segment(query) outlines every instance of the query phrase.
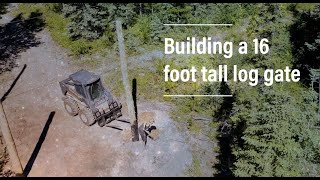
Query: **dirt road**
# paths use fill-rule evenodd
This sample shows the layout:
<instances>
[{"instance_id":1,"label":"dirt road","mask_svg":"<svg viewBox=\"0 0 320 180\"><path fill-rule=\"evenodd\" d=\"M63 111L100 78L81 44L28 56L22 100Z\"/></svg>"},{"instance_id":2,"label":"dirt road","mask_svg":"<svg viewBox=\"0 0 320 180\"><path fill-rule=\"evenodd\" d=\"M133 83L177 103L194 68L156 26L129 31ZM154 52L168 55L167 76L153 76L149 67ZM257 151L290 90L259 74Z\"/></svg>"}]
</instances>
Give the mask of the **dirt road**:
<instances>
[{"instance_id":1,"label":"dirt road","mask_svg":"<svg viewBox=\"0 0 320 180\"><path fill-rule=\"evenodd\" d=\"M80 68L69 64L70 60L65 50L54 43L46 30L31 32L30 36L21 37L20 43L25 43L21 40L32 37L35 43L20 50L12 57L17 65L11 72L1 73L1 96L7 91L26 63L26 67L3 103L4 109L8 119L22 164L29 176L184 176L185 168L192 162L192 155L183 135L177 129L167 113L172 107L158 102L138 104L138 112L155 112L156 125L162 134L157 141L149 141L145 147L142 141L125 143L121 138L121 131L96 125L88 127L83 124L78 117L71 117L65 112L61 99L61 92L58 82ZM13 20L7 13L2 20L2 27ZM115 122L124 127L129 127L126 123ZM12 48L12 44L4 49Z\"/></svg>"}]
</instances>

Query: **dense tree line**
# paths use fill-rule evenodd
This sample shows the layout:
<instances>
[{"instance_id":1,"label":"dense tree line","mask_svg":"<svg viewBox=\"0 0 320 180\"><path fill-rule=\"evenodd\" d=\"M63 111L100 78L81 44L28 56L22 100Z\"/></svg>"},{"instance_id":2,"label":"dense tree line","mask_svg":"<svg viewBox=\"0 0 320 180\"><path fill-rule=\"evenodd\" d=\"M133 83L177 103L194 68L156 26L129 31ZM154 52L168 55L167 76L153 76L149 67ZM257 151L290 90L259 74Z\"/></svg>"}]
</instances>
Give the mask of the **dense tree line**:
<instances>
[{"instance_id":1,"label":"dense tree line","mask_svg":"<svg viewBox=\"0 0 320 180\"><path fill-rule=\"evenodd\" d=\"M317 102L318 102L317 95L313 88L311 89L302 85L295 85L288 83L275 84L271 87L266 87L261 85L248 91L238 89L237 98L233 105L233 110L234 114L230 117L233 131L230 133L232 147L235 158L235 162L232 168L235 175L240 176L307 176L313 174L318 174L317 169L320 162L319 139L319 118ZM317 48L317 33L319 36L319 29L314 21L318 21L319 13L319 7L307 11L295 12L295 7L284 8L277 4L264 6L260 10L259 19L255 25L256 28L263 27L255 30L262 37L267 37L271 42L271 51L269 56L256 60L252 62L255 67L268 68L280 68L286 65L305 67L310 65L315 68L314 63L317 63L317 57L320 53L313 48ZM296 41L297 34L291 32L293 31L303 31L303 38ZM310 79L310 71L302 71L302 76L306 79ZM294 19L290 22L289 18L291 13L295 13ZM304 26L296 30L296 23ZM304 56L298 63L295 59ZM310 23L301 23L301 21L309 21ZM287 10L293 8L294 12ZM309 14L308 18L304 17ZM290 46L293 42L294 46ZM311 59L303 59L307 57Z\"/></svg>"},{"instance_id":2,"label":"dense tree line","mask_svg":"<svg viewBox=\"0 0 320 180\"><path fill-rule=\"evenodd\" d=\"M139 22L144 18L148 18L148 26L138 26L143 30L149 27L147 40L161 40L164 34L174 30L171 28L162 26L165 23L203 23L207 21L218 23L223 22L234 23L239 18L249 15L252 10L252 6L239 4L232 5L228 4L214 4L192 3L163 3L159 4L147 3L133 3L129 4L113 3L72 3L70 4L60 4L56 5L57 9L63 13L67 17L71 19L69 26L69 33L71 38L78 38L82 37L88 39L95 39L110 31L114 31L114 20L121 19L125 28L128 28Z\"/></svg>"}]
</instances>

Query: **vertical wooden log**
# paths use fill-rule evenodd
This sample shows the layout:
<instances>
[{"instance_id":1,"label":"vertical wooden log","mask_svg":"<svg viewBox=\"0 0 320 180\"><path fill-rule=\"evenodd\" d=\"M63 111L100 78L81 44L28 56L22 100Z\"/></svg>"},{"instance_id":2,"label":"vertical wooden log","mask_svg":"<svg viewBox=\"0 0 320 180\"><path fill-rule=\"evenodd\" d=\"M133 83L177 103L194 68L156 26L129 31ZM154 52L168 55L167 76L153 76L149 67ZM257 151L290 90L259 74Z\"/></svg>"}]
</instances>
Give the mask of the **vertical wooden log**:
<instances>
[{"instance_id":1,"label":"vertical wooden log","mask_svg":"<svg viewBox=\"0 0 320 180\"><path fill-rule=\"evenodd\" d=\"M142 3L139 3L139 15L142 16Z\"/></svg>"},{"instance_id":2,"label":"vertical wooden log","mask_svg":"<svg viewBox=\"0 0 320 180\"><path fill-rule=\"evenodd\" d=\"M131 127L132 141L139 141L138 124L135 114L133 98L130 89L128 78L127 61L126 55L125 52L124 40L122 32L122 26L121 21L117 20L116 23L116 31L118 39L118 43L120 58L120 60L123 83L125 89L126 99L126 103L128 108L128 112L130 120Z\"/></svg>"},{"instance_id":3,"label":"vertical wooden log","mask_svg":"<svg viewBox=\"0 0 320 180\"><path fill-rule=\"evenodd\" d=\"M23 173L23 169L17 152L13 138L11 133L10 128L8 124L6 116L3 108L2 101L0 101L0 124L1 130L6 146L12 165L12 171L13 171L18 175L22 175Z\"/></svg>"}]
</instances>

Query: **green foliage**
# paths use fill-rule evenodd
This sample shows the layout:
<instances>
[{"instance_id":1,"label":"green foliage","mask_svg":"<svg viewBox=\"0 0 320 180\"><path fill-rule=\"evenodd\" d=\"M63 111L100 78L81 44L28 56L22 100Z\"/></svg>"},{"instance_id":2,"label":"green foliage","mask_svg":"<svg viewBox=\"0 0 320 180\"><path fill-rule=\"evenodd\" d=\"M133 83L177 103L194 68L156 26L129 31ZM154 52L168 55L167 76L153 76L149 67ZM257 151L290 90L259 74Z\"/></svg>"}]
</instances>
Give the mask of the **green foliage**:
<instances>
[{"instance_id":1,"label":"green foliage","mask_svg":"<svg viewBox=\"0 0 320 180\"><path fill-rule=\"evenodd\" d=\"M6 13L6 8L8 4L6 3L0 3L0 18L1 20L1 15L5 13Z\"/></svg>"},{"instance_id":2,"label":"green foliage","mask_svg":"<svg viewBox=\"0 0 320 180\"><path fill-rule=\"evenodd\" d=\"M228 18L220 19L226 15L226 11L237 13L241 12L237 10L243 6L239 4L237 5L220 4L215 6L211 5L203 4L199 7L196 2L192 4L184 3L173 3L151 4L140 4L142 3L131 4L109 3L111 4L95 3L86 4L80 3L73 3L69 4L63 4L63 8L62 11L66 17L68 17L72 20L69 24L68 32L71 37L76 39L82 37L88 39L95 39L101 37L104 32L109 31L107 33L114 32L114 20L121 19L125 29L131 29L132 33L128 33L129 37L133 37L137 33L137 29L141 28L142 32L138 35L143 36L142 41L138 38L134 38L140 41L135 45L139 45L147 40L151 39L159 42L163 41L164 34L174 31L178 34L186 30L186 28L181 28L178 30L171 27L163 26L164 23L189 23L198 19L206 18L205 13L212 15L219 21L225 21L235 22L236 18L235 14L228 13ZM203 18L199 18L194 16L199 14L202 13ZM242 14L248 11L242 10ZM137 41L132 40L132 43ZM129 47L133 47L130 44Z\"/></svg>"},{"instance_id":3,"label":"green foliage","mask_svg":"<svg viewBox=\"0 0 320 180\"><path fill-rule=\"evenodd\" d=\"M150 18L146 16L143 16L138 19L136 24L131 27L128 28L125 32L125 41L127 46L129 50L137 51L138 49L138 47L140 47L151 42L149 34L151 33L150 20Z\"/></svg>"},{"instance_id":4,"label":"green foliage","mask_svg":"<svg viewBox=\"0 0 320 180\"><path fill-rule=\"evenodd\" d=\"M164 89L164 83L161 78L163 77L155 70L153 69L145 69L138 66L138 64L133 64L128 70L128 74L130 78L129 81L130 82L135 78L137 83L138 91L137 89L137 94L138 100L158 100L162 101L162 93ZM108 73L104 79L105 79L105 84L107 84L111 91L115 93L116 96L121 96L124 92L122 81L122 77L121 70L118 68L116 69L108 72Z\"/></svg>"},{"instance_id":5,"label":"green foliage","mask_svg":"<svg viewBox=\"0 0 320 180\"><path fill-rule=\"evenodd\" d=\"M153 19L152 20L150 26L151 30L151 34L150 35L151 39L157 42L158 40L158 42L163 40L164 38L165 33L171 28L166 27L168 26L163 26L161 20L161 19L156 16L155 16L151 18Z\"/></svg>"},{"instance_id":6,"label":"green foliage","mask_svg":"<svg viewBox=\"0 0 320 180\"><path fill-rule=\"evenodd\" d=\"M101 62L99 60L85 59L84 60L80 60L78 64L86 67L87 70L95 69L101 65Z\"/></svg>"},{"instance_id":7,"label":"green foliage","mask_svg":"<svg viewBox=\"0 0 320 180\"><path fill-rule=\"evenodd\" d=\"M54 12L57 13L61 13L63 8L63 4L61 3L51 3L47 5L49 10Z\"/></svg>"},{"instance_id":8,"label":"green foliage","mask_svg":"<svg viewBox=\"0 0 320 180\"><path fill-rule=\"evenodd\" d=\"M298 17L296 23L292 27L292 34L293 48L294 62L297 67L302 71L302 78L306 85L310 83L309 78L310 69L319 69L320 51L320 28L316 24L320 24L320 5L314 7L310 10L303 10L302 12L296 13Z\"/></svg>"},{"instance_id":9,"label":"green foliage","mask_svg":"<svg viewBox=\"0 0 320 180\"><path fill-rule=\"evenodd\" d=\"M294 10L298 11L299 12L307 11L311 11L315 9L317 5L312 3L296 3L298 4L294 4Z\"/></svg>"},{"instance_id":10,"label":"green foliage","mask_svg":"<svg viewBox=\"0 0 320 180\"><path fill-rule=\"evenodd\" d=\"M72 3L70 4L63 4L63 8L62 11L66 17L70 18L71 20L68 26L68 31L71 38L76 39L82 37L90 40L95 39L96 39L102 35L108 23L107 19L108 15L108 11L106 11L106 10L108 6L107 4L99 3L95 4L87 3Z\"/></svg>"},{"instance_id":11,"label":"green foliage","mask_svg":"<svg viewBox=\"0 0 320 180\"><path fill-rule=\"evenodd\" d=\"M22 13L23 17L27 17L33 12L39 11L43 16L46 23L46 27L50 32L53 39L59 44L63 47L69 49L71 54L76 56L86 54L90 54L101 51L110 46L108 36L107 34L103 34L101 38L93 41L90 41L83 38L80 38L76 40L70 39L68 33L68 24L72 21L68 18L65 18L63 14L60 13L62 6L61 4L52 4L50 3L42 5L43 4L33 4L20 4L16 10L11 14L15 15Z\"/></svg>"},{"instance_id":12,"label":"green foliage","mask_svg":"<svg viewBox=\"0 0 320 180\"><path fill-rule=\"evenodd\" d=\"M186 3L160 3L158 4L154 4L153 7L154 8L153 13L154 13L158 16L162 23L187 23L189 17L190 19L191 15L190 13L192 9L193 8Z\"/></svg>"},{"instance_id":13,"label":"green foliage","mask_svg":"<svg viewBox=\"0 0 320 180\"><path fill-rule=\"evenodd\" d=\"M202 174L201 167L201 163L199 159L193 159L192 163L189 168L188 168L186 173L188 176L197 177L201 176Z\"/></svg>"},{"instance_id":14,"label":"green foliage","mask_svg":"<svg viewBox=\"0 0 320 180\"><path fill-rule=\"evenodd\" d=\"M235 165L235 175L240 176L302 176L308 174L302 170L303 166L299 163L303 159L307 159L311 161L318 157L316 148L319 148L319 138L314 136L316 132L314 128L317 122L317 117L316 108L317 103L315 94L312 92L301 91L301 95L305 96L304 100L300 102L293 96L291 96L288 92L279 90L275 87L265 88L260 87L259 92L258 101L252 101L254 98L247 96L246 99L238 99L235 105L234 109L241 108L241 112L237 113L232 117L232 121L236 124L242 121L246 122L242 138L244 142L242 144L239 142L234 144L234 153L237 158ZM248 104L245 106L242 104Z\"/></svg>"},{"instance_id":15,"label":"green foliage","mask_svg":"<svg viewBox=\"0 0 320 180\"><path fill-rule=\"evenodd\" d=\"M106 30L110 31L110 30L114 29L114 21L120 19L125 27L133 24L135 16L137 15L134 4L125 4L115 3L111 4L101 3L72 3L68 4L63 4L63 7L62 11L65 16L71 19L71 21L68 26L68 30L70 37L74 39L83 38L90 40L96 39L102 36Z\"/></svg>"},{"instance_id":16,"label":"green foliage","mask_svg":"<svg viewBox=\"0 0 320 180\"><path fill-rule=\"evenodd\" d=\"M236 159L234 164L233 171L236 176L310 176L316 172L312 172L314 165L319 163L319 145L318 130L316 127L318 123L317 104L317 100L315 91L303 88L299 84L289 83L284 83L282 84L275 84L271 87L264 87L262 84L257 87L251 87L245 91L245 87L240 88L236 84L236 102L234 103L233 112L231 119L233 126L233 140L232 145L234 154ZM249 18L252 24L248 26L248 36L254 37L256 36L269 38L270 44L270 51L268 56L258 56L254 55L247 59L244 59L244 64L252 64L257 68L282 68L287 65L295 66L293 59L298 57L294 52L302 46L306 49L308 47L303 45L306 39L301 39L300 47L294 47L292 51L291 43L296 41L297 34L292 34L292 29L296 30L300 28L292 28L293 20L293 13L288 11L289 7L281 4L274 4L266 5L258 4L259 11L253 11ZM305 27L299 27L305 31L311 30L303 36L307 36L311 40L315 31L307 27L306 23L300 23ZM308 61L304 58L300 63L305 65ZM307 20L312 22L312 18L308 17ZM297 51L305 55L305 52Z\"/></svg>"}]
</instances>

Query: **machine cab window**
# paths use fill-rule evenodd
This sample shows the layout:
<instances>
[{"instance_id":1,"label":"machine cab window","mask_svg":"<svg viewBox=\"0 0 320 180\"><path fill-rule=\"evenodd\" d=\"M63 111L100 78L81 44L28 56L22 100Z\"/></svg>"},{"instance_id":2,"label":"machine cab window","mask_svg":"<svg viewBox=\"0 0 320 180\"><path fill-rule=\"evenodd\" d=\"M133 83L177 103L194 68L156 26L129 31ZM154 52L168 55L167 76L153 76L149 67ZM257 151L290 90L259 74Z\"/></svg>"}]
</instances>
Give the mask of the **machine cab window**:
<instances>
[{"instance_id":1,"label":"machine cab window","mask_svg":"<svg viewBox=\"0 0 320 180\"><path fill-rule=\"evenodd\" d=\"M90 99L91 97L92 101L95 101L99 99L103 96L103 92L104 92L102 87L100 79L92 83L87 86L89 91Z\"/></svg>"},{"instance_id":2,"label":"machine cab window","mask_svg":"<svg viewBox=\"0 0 320 180\"><path fill-rule=\"evenodd\" d=\"M85 98L85 94L82 86L80 85L75 85L76 92L81 95L81 96Z\"/></svg>"}]
</instances>

